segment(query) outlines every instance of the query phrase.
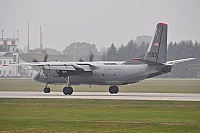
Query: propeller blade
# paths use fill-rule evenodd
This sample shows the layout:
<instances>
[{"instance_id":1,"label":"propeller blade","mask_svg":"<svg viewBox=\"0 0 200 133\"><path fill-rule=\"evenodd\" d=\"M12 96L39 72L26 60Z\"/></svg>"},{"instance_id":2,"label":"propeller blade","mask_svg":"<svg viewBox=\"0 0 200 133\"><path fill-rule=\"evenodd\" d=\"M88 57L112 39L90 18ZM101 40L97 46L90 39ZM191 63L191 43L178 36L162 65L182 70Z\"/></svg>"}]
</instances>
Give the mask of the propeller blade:
<instances>
[{"instance_id":1,"label":"propeller blade","mask_svg":"<svg viewBox=\"0 0 200 133\"><path fill-rule=\"evenodd\" d=\"M32 61L33 62L40 62L38 60L34 58Z\"/></svg>"},{"instance_id":2,"label":"propeller blade","mask_svg":"<svg viewBox=\"0 0 200 133\"><path fill-rule=\"evenodd\" d=\"M84 60L80 58L79 61L80 62L84 62Z\"/></svg>"},{"instance_id":3,"label":"propeller blade","mask_svg":"<svg viewBox=\"0 0 200 133\"><path fill-rule=\"evenodd\" d=\"M94 57L94 53L93 55L91 52L89 61L92 62Z\"/></svg>"},{"instance_id":4,"label":"propeller blade","mask_svg":"<svg viewBox=\"0 0 200 133\"><path fill-rule=\"evenodd\" d=\"M45 51L44 55L45 53L44 58L44 62L47 62L49 56ZM34 62L40 62L35 58L31 61Z\"/></svg>"},{"instance_id":5,"label":"propeller blade","mask_svg":"<svg viewBox=\"0 0 200 133\"><path fill-rule=\"evenodd\" d=\"M47 62L47 60L49 56L47 53L46 53L44 57L44 62Z\"/></svg>"}]
</instances>

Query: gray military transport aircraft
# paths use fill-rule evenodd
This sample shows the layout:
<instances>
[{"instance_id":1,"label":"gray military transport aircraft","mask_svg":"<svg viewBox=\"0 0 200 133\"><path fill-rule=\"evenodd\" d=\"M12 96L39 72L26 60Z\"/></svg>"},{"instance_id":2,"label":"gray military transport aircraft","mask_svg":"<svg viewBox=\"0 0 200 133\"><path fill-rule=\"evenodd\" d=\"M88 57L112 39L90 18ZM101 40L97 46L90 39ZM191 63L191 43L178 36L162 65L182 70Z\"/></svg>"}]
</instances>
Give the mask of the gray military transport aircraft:
<instances>
[{"instance_id":1,"label":"gray military transport aircraft","mask_svg":"<svg viewBox=\"0 0 200 133\"><path fill-rule=\"evenodd\" d=\"M146 79L170 72L173 66L177 63L183 62L195 59L196 58L190 58L171 61L167 61L167 24L163 23L157 23L155 34L149 46L144 58L133 58L133 62L128 61L105 61L83 62L41 62L21 63L20 65L38 66L42 69L32 78L36 81L41 82L46 84L44 88L44 93L50 93L50 89L47 84L67 84L63 89L63 93L66 95L70 95L73 93L73 89L71 85L87 84L90 85L112 85L109 87L109 91L111 94L115 94L119 92L119 89L117 85L123 85L132 84L140 81ZM134 62L139 62L135 64Z\"/></svg>"}]
</instances>

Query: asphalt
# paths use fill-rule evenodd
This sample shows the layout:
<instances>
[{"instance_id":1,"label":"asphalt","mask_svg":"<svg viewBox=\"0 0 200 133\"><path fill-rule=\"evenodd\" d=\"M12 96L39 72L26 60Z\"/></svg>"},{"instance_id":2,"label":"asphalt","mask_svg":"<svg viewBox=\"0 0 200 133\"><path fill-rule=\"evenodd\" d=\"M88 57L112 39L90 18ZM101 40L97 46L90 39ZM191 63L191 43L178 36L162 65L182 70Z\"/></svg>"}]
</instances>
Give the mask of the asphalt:
<instances>
[{"instance_id":1,"label":"asphalt","mask_svg":"<svg viewBox=\"0 0 200 133\"><path fill-rule=\"evenodd\" d=\"M120 92L117 94L111 94L108 92L75 92L71 95L65 95L61 92L50 92L49 94L45 94L44 92L23 91L0 91L0 98L56 98L75 99L113 99L132 100L158 100L177 101L200 101L200 94L181 93L128 93Z\"/></svg>"}]
</instances>

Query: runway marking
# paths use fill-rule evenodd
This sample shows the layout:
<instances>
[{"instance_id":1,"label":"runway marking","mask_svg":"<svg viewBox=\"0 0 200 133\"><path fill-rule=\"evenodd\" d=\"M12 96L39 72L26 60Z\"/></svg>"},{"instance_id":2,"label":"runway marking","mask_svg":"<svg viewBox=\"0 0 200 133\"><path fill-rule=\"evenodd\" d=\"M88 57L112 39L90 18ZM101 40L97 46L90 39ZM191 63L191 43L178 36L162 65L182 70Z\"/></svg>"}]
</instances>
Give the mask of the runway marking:
<instances>
[{"instance_id":1,"label":"runway marking","mask_svg":"<svg viewBox=\"0 0 200 133\"><path fill-rule=\"evenodd\" d=\"M108 92L75 92L71 95L65 95L61 92L52 92L48 94L46 94L43 92L39 92L21 91L0 91L0 98L57 98L76 99L113 99L132 100L154 100L181 101L200 101L200 94L182 93L128 93L120 92L117 94L111 94Z\"/></svg>"}]
</instances>

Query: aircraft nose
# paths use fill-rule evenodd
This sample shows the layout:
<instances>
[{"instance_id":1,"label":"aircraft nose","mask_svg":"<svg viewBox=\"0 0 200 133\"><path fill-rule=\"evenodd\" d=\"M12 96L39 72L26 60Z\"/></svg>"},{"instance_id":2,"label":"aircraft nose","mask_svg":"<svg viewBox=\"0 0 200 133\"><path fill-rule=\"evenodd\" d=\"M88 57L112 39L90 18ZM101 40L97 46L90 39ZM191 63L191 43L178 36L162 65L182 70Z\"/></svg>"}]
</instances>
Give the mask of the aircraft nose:
<instances>
[{"instance_id":1,"label":"aircraft nose","mask_svg":"<svg viewBox=\"0 0 200 133\"><path fill-rule=\"evenodd\" d=\"M40 71L36 73L33 78L35 81L39 81L41 71Z\"/></svg>"}]
</instances>

